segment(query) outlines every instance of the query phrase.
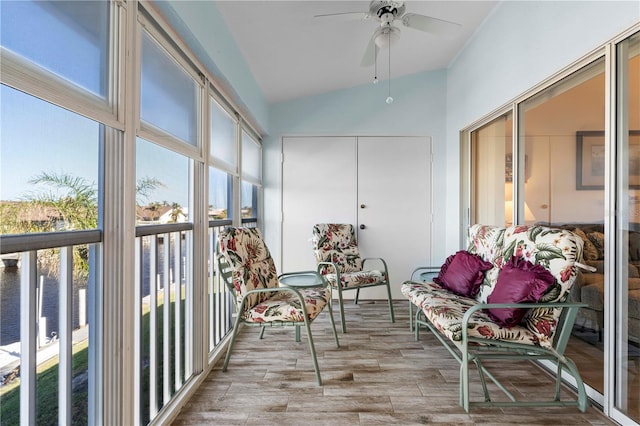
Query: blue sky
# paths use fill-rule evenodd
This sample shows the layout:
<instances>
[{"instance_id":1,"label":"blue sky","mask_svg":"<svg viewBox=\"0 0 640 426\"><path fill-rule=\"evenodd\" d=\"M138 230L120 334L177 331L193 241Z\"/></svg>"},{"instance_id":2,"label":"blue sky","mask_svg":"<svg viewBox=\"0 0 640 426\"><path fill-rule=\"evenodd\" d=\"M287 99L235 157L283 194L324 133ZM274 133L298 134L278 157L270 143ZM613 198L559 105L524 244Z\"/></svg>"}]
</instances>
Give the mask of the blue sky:
<instances>
[{"instance_id":1,"label":"blue sky","mask_svg":"<svg viewBox=\"0 0 640 426\"><path fill-rule=\"evenodd\" d=\"M48 189L42 186L37 187L28 182L43 172L65 174L83 178L88 183L97 185L99 181L99 146L101 126L96 122L3 85L0 89L0 200L20 200L28 197L30 193ZM108 2L45 2L0 0L0 39L3 46L99 97L106 97L107 78ZM195 144L195 86L190 77L173 66L171 61L149 38L145 37L143 80L144 95L142 102L145 118L165 130ZM140 202L175 202L188 207L189 183L189 160L183 156L138 138L136 145L136 178L156 178L164 184ZM210 180L210 203L217 207L226 206L226 179ZM219 137L229 137L227 130L223 125Z\"/></svg>"},{"instance_id":2,"label":"blue sky","mask_svg":"<svg viewBox=\"0 0 640 426\"><path fill-rule=\"evenodd\" d=\"M88 183L97 184L99 180L99 147L100 125L93 121L2 85L0 92L0 200L18 200L27 197L30 192L38 191L38 187L28 182L43 172L65 174L81 177ZM166 201L170 203L177 202L184 206L188 205L188 160L184 157L145 141L139 140L137 144L137 178L150 177L159 179L165 186L157 189L146 201Z\"/></svg>"},{"instance_id":3,"label":"blue sky","mask_svg":"<svg viewBox=\"0 0 640 426\"><path fill-rule=\"evenodd\" d=\"M43 172L66 173L81 177L90 183L98 183L98 147L99 125L92 121L2 85L0 92L1 111L0 115L0 200L15 200L23 198L29 192L36 188L27 182Z\"/></svg>"}]
</instances>

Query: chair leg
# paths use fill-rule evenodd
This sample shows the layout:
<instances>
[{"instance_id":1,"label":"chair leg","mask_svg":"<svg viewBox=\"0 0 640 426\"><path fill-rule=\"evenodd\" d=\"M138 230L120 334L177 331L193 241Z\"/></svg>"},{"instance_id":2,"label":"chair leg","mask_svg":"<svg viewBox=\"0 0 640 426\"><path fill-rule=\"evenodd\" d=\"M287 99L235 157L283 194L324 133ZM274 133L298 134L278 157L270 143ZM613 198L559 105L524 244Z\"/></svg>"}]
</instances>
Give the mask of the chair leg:
<instances>
[{"instance_id":1,"label":"chair leg","mask_svg":"<svg viewBox=\"0 0 640 426\"><path fill-rule=\"evenodd\" d=\"M357 288L356 290L356 294L354 300L354 304L358 304L359 294L360 288Z\"/></svg>"},{"instance_id":2,"label":"chair leg","mask_svg":"<svg viewBox=\"0 0 640 426\"><path fill-rule=\"evenodd\" d=\"M393 302L391 293L390 284L388 280L386 285L387 287L388 299L389 307L391 322L394 323L395 323L394 311L393 306Z\"/></svg>"},{"instance_id":3,"label":"chair leg","mask_svg":"<svg viewBox=\"0 0 640 426\"><path fill-rule=\"evenodd\" d=\"M227 352L225 358L225 359L222 370L223 372L227 370L227 367L229 362L232 349L233 346L235 342L239 329L240 322L239 318L236 318L236 322L235 322L232 334L231 340L227 348Z\"/></svg>"},{"instance_id":4,"label":"chair leg","mask_svg":"<svg viewBox=\"0 0 640 426\"><path fill-rule=\"evenodd\" d=\"M321 386L322 384L316 353L311 332L310 328L310 324L308 319L305 314L305 320L304 320L308 338L310 349L311 354L315 370L318 385Z\"/></svg>"},{"instance_id":5,"label":"chair leg","mask_svg":"<svg viewBox=\"0 0 640 426\"><path fill-rule=\"evenodd\" d=\"M332 327L335 340L336 344L336 347L340 347L334 319L333 314L332 304L332 300L329 300L329 303L327 304L328 314L329 312L329 317Z\"/></svg>"},{"instance_id":6,"label":"chair leg","mask_svg":"<svg viewBox=\"0 0 640 426\"><path fill-rule=\"evenodd\" d=\"M339 303L340 313L342 328L342 332L346 334L346 327L344 309L342 293L342 289L338 286L338 295Z\"/></svg>"},{"instance_id":7,"label":"chair leg","mask_svg":"<svg viewBox=\"0 0 640 426\"><path fill-rule=\"evenodd\" d=\"M469 386L469 357L468 352L465 347L462 351L462 359L460 367L460 404L467 414L469 412L470 407Z\"/></svg>"},{"instance_id":8,"label":"chair leg","mask_svg":"<svg viewBox=\"0 0 640 426\"><path fill-rule=\"evenodd\" d=\"M409 328L411 333L413 330L414 325L413 324L413 304L410 300L409 303Z\"/></svg>"},{"instance_id":9,"label":"chair leg","mask_svg":"<svg viewBox=\"0 0 640 426\"><path fill-rule=\"evenodd\" d=\"M578 395L577 402L578 400L578 407L581 412L585 412L589 406L589 402L583 381L575 363L571 359L565 358L565 366L569 372L574 378L576 382L576 387Z\"/></svg>"},{"instance_id":10,"label":"chair leg","mask_svg":"<svg viewBox=\"0 0 640 426\"><path fill-rule=\"evenodd\" d=\"M416 312L415 316L414 323L415 341L419 341L419 338L420 326L418 323L420 316L422 313L422 312L419 308Z\"/></svg>"}]
</instances>

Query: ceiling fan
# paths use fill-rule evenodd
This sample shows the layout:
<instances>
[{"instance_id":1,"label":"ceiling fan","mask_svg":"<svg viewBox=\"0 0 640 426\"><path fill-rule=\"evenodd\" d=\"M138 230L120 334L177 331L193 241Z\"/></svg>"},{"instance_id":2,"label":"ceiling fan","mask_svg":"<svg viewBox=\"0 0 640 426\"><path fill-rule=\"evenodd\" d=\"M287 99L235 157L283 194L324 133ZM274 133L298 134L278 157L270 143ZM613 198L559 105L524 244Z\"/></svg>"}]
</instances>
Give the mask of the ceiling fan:
<instances>
[{"instance_id":1,"label":"ceiling fan","mask_svg":"<svg viewBox=\"0 0 640 426\"><path fill-rule=\"evenodd\" d=\"M361 20L375 19L380 22L380 26L375 30L369 42L362 59L361 66L365 67L374 66L379 49L388 47L400 39L400 29L392 24L396 21L401 21L404 26L425 32L436 34L452 34L459 28L460 24L432 17L414 13L405 13L405 1L381 0L371 0L368 12L350 12L318 15L314 18L323 18L344 19L354 18Z\"/></svg>"}]
</instances>

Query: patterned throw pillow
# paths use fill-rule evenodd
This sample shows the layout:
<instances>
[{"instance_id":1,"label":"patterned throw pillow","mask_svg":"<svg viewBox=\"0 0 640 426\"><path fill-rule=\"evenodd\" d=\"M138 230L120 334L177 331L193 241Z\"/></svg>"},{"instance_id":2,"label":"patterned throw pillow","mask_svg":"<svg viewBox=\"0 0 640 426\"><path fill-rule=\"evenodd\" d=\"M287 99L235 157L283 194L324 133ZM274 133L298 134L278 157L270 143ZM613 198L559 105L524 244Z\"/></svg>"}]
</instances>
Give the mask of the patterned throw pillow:
<instances>
[{"instance_id":1,"label":"patterned throw pillow","mask_svg":"<svg viewBox=\"0 0 640 426\"><path fill-rule=\"evenodd\" d=\"M589 261L598 260L598 250L596 247L587 236L583 230L579 228L576 228L571 231L578 236L583 240L583 256L584 260Z\"/></svg>"},{"instance_id":2,"label":"patterned throw pillow","mask_svg":"<svg viewBox=\"0 0 640 426\"><path fill-rule=\"evenodd\" d=\"M604 234L601 232L591 232L586 235L597 251L597 259L591 259L593 260L604 259L604 249L605 251L604 242Z\"/></svg>"},{"instance_id":3,"label":"patterned throw pillow","mask_svg":"<svg viewBox=\"0 0 640 426\"><path fill-rule=\"evenodd\" d=\"M494 289L487 299L488 303L512 303L537 302L554 282L554 278L549 271L540 265L535 265L524 259L514 256L503 266ZM490 308L487 313L497 323L506 327L512 327L520 323L528 309L512 308Z\"/></svg>"},{"instance_id":4,"label":"patterned throw pillow","mask_svg":"<svg viewBox=\"0 0 640 426\"><path fill-rule=\"evenodd\" d=\"M477 295L484 278L484 272L492 268L492 264L483 260L477 255L461 250L447 258L440 271L439 275L432 281L457 294L471 298Z\"/></svg>"}]
</instances>

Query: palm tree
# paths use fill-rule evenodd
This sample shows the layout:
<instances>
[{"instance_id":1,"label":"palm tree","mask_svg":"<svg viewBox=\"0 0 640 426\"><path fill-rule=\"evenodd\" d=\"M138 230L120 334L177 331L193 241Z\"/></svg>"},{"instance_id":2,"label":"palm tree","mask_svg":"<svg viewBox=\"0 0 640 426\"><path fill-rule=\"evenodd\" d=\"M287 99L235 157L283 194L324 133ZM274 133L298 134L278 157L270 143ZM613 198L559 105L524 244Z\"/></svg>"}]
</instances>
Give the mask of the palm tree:
<instances>
[{"instance_id":1,"label":"palm tree","mask_svg":"<svg viewBox=\"0 0 640 426\"><path fill-rule=\"evenodd\" d=\"M28 200L37 206L48 208L57 213L62 221L61 228L66 230L81 229L93 229L97 227L98 217L98 192L95 182L89 183L86 179L63 173L49 172L43 172L30 180L29 183L36 185L41 184L53 188L28 195ZM50 218L51 231L61 227L56 216Z\"/></svg>"},{"instance_id":2,"label":"palm tree","mask_svg":"<svg viewBox=\"0 0 640 426\"><path fill-rule=\"evenodd\" d=\"M61 230L73 230L96 229L98 225L98 189L96 183L64 172L42 172L28 181L32 184L40 186L38 191L27 193L23 198L26 203L3 203L0 212L0 230L4 233L12 233L49 232ZM88 246L76 246L74 250L74 262L77 267L73 271L80 276L85 276L88 271ZM156 189L165 185L156 178L143 177L136 184L137 195L146 198ZM42 262L55 272L58 263L56 251L52 250L48 254L41 256ZM44 212L47 219L39 223L35 223L28 217L38 211Z\"/></svg>"},{"instance_id":3,"label":"palm tree","mask_svg":"<svg viewBox=\"0 0 640 426\"><path fill-rule=\"evenodd\" d=\"M177 222L180 217L180 216L184 216L184 213L182 208L180 204L176 202L173 202L171 206L172 209L170 217L171 217L171 222L175 223L176 222Z\"/></svg>"},{"instance_id":4,"label":"palm tree","mask_svg":"<svg viewBox=\"0 0 640 426\"><path fill-rule=\"evenodd\" d=\"M136 201L138 205L143 205L143 202L147 201L150 197L151 193L160 187L166 187L166 185L158 179L154 177L145 176L139 179L136 183Z\"/></svg>"}]
</instances>

